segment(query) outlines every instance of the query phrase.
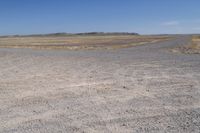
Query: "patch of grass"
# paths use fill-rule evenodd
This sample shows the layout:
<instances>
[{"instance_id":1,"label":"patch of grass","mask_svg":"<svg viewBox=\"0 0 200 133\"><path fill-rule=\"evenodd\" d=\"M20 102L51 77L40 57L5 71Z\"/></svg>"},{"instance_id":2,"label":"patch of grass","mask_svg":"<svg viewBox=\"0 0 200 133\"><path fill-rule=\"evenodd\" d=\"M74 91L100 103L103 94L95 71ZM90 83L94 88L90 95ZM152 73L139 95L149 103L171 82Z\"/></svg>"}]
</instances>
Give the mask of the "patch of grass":
<instances>
[{"instance_id":1,"label":"patch of grass","mask_svg":"<svg viewBox=\"0 0 200 133\"><path fill-rule=\"evenodd\" d=\"M91 49L115 49L131 47L138 45L141 45L147 43L151 43L160 41L164 41L170 39L171 39L171 37L165 36L148 36L128 35L121 35L97 36L92 36L86 35L88 36L45 36L47 37L41 36L31 36L23 37L8 37L0 38L0 48L23 48L44 49L57 49L70 50Z\"/></svg>"}]
</instances>

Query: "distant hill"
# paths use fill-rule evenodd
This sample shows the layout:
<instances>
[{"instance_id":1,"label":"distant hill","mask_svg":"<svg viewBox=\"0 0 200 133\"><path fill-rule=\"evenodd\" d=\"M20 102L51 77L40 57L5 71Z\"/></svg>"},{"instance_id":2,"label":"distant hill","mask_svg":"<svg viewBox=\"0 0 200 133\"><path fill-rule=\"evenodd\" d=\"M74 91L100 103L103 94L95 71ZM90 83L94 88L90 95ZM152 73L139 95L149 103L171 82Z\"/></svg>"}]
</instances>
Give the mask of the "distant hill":
<instances>
[{"instance_id":1,"label":"distant hill","mask_svg":"<svg viewBox=\"0 0 200 133\"><path fill-rule=\"evenodd\" d=\"M100 36L115 35L140 35L137 33L121 32L94 32L78 33L66 33L62 32L64 33L56 33L44 34L40 34L24 35L16 35L4 36L0 36L1 37L37 37L37 36L41 37L56 36L88 36L86 35L95 36Z\"/></svg>"},{"instance_id":2,"label":"distant hill","mask_svg":"<svg viewBox=\"0 0 200 133\"><path fill-rule=\"evenodd\" d=\"M124 32L90 32L86 33L78 33L74 35L140 35L138 33L134 33Z\"/></svg>"}]
</instances>

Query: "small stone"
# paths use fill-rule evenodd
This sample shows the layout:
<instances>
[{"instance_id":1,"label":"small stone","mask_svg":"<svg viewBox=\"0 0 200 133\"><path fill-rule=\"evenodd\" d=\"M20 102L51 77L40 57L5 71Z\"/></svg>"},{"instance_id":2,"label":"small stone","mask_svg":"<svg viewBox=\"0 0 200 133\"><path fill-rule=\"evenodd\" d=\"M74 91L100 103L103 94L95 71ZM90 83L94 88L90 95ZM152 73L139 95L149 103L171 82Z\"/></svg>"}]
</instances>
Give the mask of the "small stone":
<instances>
[{"instance_id":1,"label":"small stone","mask_svg":"<svg viewBox=\"0 0 200 133\"><path fill-rule=\"evenodd\" d=\"M122 124L122 126L126 126L126 124Z\"/></svg>"}]
</instances>

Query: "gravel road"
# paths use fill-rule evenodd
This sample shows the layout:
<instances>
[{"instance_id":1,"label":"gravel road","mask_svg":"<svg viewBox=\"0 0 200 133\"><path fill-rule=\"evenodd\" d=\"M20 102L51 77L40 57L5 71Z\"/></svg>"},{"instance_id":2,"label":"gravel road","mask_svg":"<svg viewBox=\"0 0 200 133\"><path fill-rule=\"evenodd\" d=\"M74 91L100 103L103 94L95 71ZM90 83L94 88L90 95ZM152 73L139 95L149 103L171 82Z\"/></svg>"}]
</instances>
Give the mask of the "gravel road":
<instances>
[{"instance_id":1,"label":"gravel road","mask_svg":"<svg viewBox=\"0 0 200 133\"><path fill-rule=\"evenodd\" d=\"M188 36L180 36L173 40L124 49L114 50L84 50L76 51L42 50L20 49L0 49L0 133L56 133L77 132L86 133L105 132L134 133L153 132L151 133L164 132L184 133L200 132L200 55L196 54L183 54L170 52L170 48L187 44L192 39Z\"/></svg>"}]
</instances>

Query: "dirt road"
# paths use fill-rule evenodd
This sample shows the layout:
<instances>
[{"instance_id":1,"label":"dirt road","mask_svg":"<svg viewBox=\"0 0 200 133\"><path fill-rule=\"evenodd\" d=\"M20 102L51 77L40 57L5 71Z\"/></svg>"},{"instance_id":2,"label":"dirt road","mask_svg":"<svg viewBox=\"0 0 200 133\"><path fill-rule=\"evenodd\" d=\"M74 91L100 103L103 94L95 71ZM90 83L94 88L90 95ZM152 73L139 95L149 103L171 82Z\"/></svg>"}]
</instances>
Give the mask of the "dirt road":
<instances>
[{"instance_id":1,"label":"dirt road","mask_svg":"<svg viewBox=\"0 0 200 133\"><path fill-rule=\"evenodd\" d=\"M174 40L124 49L112 50L67 51L45 50L17 49L0 49L0 133L28 133L32 132L36 133L75 132L114 132L123 132L150 132L154 133L159 132L172 132L191 133L200 131L200 55L190 55L170 52L170 48L180 45L185 45L191 38L183 35Z\"/></svg>"}]
</instances>

